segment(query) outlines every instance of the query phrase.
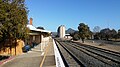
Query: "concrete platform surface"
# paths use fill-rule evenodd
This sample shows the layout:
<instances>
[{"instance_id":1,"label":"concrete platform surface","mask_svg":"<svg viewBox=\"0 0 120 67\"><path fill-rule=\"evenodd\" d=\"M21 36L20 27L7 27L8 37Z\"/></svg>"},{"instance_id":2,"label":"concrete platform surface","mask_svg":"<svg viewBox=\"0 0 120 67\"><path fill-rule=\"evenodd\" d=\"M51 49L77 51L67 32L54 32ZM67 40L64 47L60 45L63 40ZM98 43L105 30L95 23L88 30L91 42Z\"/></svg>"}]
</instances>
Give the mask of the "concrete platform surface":
<instances>
[{"instance_id":1,"label":"concrete platform surface","mask_svg":"<svg viewBox=\"0 0 120 67\"><path fill-rule=\"evenodd\" d=\"M53 41L54 40L50 39L47 47L46 48L46 52L45 50L46 54L45 52L46 56L44 60L43 59L44 62L42 67L56 67L55 57L54 48Z\"/></svg>"},{"instance_id":2,"label":"concrete platform surface","mask_svg":"<svg viewBox=\"0 0 120 67\"><path fill-rule=\"evenodd\" d=\"M21 55L17 56L10 60L9 60L6 62L0 65L0 67L40 67L41 64L42 66L43 67L56 67L55 59L54 48L53 46L53 42L52 38L51 38L48 43L47 46L46 46L44 51L42 51L39 49L38 49L40 46L40 44L34 48L30 51L26 53L24 53Z\"/></svg>"}]
</instances>

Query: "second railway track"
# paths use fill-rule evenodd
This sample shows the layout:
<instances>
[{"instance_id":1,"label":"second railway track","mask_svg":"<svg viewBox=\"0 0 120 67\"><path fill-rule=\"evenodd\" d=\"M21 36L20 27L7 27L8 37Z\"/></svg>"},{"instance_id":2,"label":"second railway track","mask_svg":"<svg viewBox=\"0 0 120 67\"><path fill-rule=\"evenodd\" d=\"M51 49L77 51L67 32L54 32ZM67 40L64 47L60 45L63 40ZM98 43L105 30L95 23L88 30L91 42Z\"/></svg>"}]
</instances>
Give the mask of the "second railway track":
<instances>
[{"instance_id":1,"label":"second railway track","mask_svg":"<svg viewBox=\"0 0 120 67\"><path fill-rule=\"evenodd\" d=\"M86 67L120 67L120 57L119 53L107 50L105 52L104 48L103 50L98 48L98 51L97 48L90 46L86 46L85 44L85 46L80 44L69 41L66 41L58 39L57 41L59 41L63 46L64 44L64 48L65 47L76 56L78 60L80 60L82 64Z\"/></svg>"},{"instance_id":2,"label":"second railway track","mask_svg":"<svg viewBox=\"0 0 120 67\"><path fill-rule=\"evenodd\" d=\"M93 46L80 44L81 43L70 43L76 45L78 47L82 48L86 50L97 54L109 59L119 64L120 64L120 53L108 50L99 48Z\"/></svg>"}]
</instances>

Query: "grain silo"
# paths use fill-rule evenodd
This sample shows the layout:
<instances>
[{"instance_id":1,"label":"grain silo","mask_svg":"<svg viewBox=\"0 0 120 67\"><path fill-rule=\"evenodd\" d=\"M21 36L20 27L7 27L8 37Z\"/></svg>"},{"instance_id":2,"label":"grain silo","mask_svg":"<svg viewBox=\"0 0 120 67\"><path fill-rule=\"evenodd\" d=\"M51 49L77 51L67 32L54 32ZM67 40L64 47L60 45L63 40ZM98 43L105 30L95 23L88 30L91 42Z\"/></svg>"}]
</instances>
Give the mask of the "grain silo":
<instances>
[{"instance_id":1,"label":"grain silo","mask_svg":"<svg viewBox=\"0 0 120 67\"><path fill-rule=\"evenodd\" d=\"M66 26L62 25L58 27L58 34L60 38L64 38L65 36L65 27Z\"/></svg>"}]
</instances>

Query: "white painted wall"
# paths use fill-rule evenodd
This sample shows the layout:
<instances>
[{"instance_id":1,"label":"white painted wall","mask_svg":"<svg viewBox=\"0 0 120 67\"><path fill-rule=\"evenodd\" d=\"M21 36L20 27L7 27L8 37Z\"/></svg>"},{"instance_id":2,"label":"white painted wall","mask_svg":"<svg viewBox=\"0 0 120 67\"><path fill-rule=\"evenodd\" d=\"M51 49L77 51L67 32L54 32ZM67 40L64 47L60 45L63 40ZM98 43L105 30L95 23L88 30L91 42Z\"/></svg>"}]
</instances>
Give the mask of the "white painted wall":
<instances>
[{"instance_id":1,"label":"white painted wall","mask_svg":"<svg viewBox=\"0 0 120 67\"><path fill-rule=\"evenodd\" d=\"M42 35L41 34L41 39L42 39L40 48L41 50L42 52L47 45L48 45L50 37L45 37Z\"/></svg>"}]
</instances>

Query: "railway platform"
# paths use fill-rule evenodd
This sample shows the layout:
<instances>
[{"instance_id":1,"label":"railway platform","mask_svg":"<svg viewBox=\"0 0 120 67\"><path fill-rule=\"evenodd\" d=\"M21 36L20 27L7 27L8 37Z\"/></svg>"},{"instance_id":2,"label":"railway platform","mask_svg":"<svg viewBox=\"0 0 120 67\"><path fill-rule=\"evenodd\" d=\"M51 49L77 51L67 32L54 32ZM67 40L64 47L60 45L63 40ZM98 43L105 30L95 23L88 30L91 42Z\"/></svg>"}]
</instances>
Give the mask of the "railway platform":
<instances>
[{"instance_id":1,"label":"railway platform","mask_svg":"<svg viewBox=\"0 0 120 67\"><path fill-rule=\"evenodd\" d=\"M53 41L54 40L50 39L47 46L45 48L44 55L42 60L40 64L40 67L47 67L48 66L52 67L56 67L55 57L54 50L54 46L53 48L54 44L53 46Z\"/></svg>"},{"instance_id":2,"label":"railway platform","mask_svg":"<svg viewBox=\"0 0 120 67\"><path fill-rule=\"evenodd\" d=\"M43 58L41 64L40 62L40 67L65 67L62 59L57 47L55 42L54 39L51 38L49 41L49 42L46 48L45 49Z\"/></svg>"},{"instance_id":3,"label":"railway platform","mask_svg":"<svg viewBox=\"0 0 120 67\"><path fill-rule=\"evenodd\" d=\"M45 46L43 51L41 51L40 46L42 44L37 45L35 48L31 49L31 51L26 52L28 53L23 53L22 55L16 56L13 58L4 62L0 65L0 67L18 67L16 66L23 67L64 67L64 65L58 50L54 41L51 37L49 40L49 41Z\"/></svg>"}]
</instances>

